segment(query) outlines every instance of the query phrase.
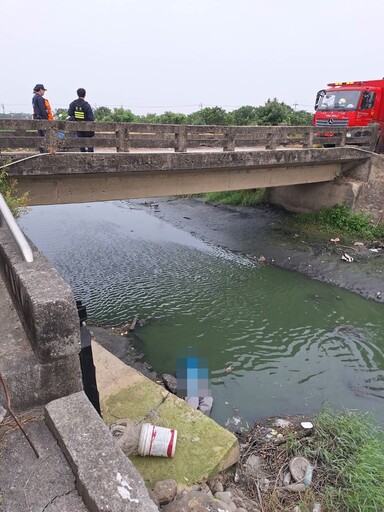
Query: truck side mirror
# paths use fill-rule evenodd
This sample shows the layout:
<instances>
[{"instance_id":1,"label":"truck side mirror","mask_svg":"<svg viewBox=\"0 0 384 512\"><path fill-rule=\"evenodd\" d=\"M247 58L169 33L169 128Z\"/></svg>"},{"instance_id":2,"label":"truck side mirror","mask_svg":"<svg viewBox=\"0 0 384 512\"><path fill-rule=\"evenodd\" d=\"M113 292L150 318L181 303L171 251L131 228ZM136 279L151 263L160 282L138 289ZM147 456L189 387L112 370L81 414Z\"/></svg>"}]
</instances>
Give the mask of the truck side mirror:
<instances>
[{"instance_id":1,"label":"truck side mirror","mask_svg":"<svg viewBox=\"0 0 384 512\"><path fill-rule=\"evenodd\" d=\"M321 99L325 96L326 92L325 90L321 90L319 91L318 92L316 96L315 105L314 107L316 111L318 107Z\"/></svg>"}]
</instances>

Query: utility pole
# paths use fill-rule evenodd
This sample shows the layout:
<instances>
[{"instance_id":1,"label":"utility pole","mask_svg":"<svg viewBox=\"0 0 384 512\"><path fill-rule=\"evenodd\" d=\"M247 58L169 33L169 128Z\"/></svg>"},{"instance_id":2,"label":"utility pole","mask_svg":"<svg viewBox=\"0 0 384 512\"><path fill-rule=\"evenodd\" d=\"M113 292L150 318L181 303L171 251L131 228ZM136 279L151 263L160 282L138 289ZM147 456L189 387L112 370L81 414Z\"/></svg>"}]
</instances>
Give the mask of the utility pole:
<instances>
[{"instance_id":1,"label":"utility pole","mask_svg":"<svg viewBox=\"0 0 384 512\"><path fill-rule=\"evenodd\" d=\"M203 107L203 102L202 103L201 101L199 105L201 111Z\"/></svg>"},{"instance_id":2,"label":"utility pole","mask_svg":"<svg viewBox=\"0 0 384 512\"><path fill-rule=\"evenodd\" d=\"M295 112L297 109L298 103L297 102L293 104Z\"/></svg>"},{"instance_id":3,"label":"utility pole","mask_svg":"<svg viewBox=\"0 0 384 512\"><path fill-rule=\"evenodd\" d=\"M2 102L1 106L3 111L3 114L5 114L5 106Z\"/></svg>"}]
</instances>

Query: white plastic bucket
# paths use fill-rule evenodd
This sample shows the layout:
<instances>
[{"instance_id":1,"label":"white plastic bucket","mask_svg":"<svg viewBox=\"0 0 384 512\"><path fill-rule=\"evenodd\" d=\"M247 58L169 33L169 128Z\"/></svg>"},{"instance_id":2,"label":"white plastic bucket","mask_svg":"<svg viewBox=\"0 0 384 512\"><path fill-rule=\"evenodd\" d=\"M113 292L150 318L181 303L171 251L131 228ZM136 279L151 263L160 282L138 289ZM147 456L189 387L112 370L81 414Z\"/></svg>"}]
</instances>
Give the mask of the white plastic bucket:
<instances>
[{"instance_id":1,"label":"white plastic bucket","mask_svg":"<svg viewBox=\"0 0 384 512\"><path fill-rule=\"evenodd\" d=\"M177 437L177 430L157 426L145 423L142 426L139 440L138 453L142 456L152 456L173 457L175 452Z\"/></svg>"}]
</instances>

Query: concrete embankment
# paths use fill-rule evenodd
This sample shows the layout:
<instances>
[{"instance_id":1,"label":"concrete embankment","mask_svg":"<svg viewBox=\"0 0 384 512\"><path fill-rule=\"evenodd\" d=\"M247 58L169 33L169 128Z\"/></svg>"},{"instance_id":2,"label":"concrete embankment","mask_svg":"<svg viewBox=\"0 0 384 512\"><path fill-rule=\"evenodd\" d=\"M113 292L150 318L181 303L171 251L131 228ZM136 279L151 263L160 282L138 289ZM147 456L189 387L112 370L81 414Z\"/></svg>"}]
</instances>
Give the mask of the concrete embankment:
<instances>
[{"instance_id":1,"label":"concrete embankment","mask_svg":"<svg viewBox=\"0 0 384 512\"><path fill-rule=\"evenodd\" d=\"M147 486L152 487L157 481L171 478L184 485L191 485L216 474L239 461L239 451L238 442L235 436L199 411L192 408L183 400L169 392L134 369L126 365L96 342L92 346L101 406L103 417L107 424L128 418L136 422L145 422L178 430L176 451L173 458L129 456L131 460L146 482Z\"/></svg>"}]
</instances>

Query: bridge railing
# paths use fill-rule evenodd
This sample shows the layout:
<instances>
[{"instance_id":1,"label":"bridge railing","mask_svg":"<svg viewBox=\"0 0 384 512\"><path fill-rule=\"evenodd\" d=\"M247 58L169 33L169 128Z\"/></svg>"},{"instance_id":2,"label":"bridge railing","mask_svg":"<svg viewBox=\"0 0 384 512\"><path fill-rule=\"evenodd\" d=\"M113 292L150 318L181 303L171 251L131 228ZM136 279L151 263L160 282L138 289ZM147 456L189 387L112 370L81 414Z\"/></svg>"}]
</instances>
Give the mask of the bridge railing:
<instances>
[{"instance_id":1,"label":"bridge railing","mask_svg":"<svg viewBox=\"0 0 384 512\"><path fill-rule=\"evenodd\" d=\"M125 152L138 148L163 149L171 149L177 152L183 152L193 148L221 148L225 151L233 151L238 148L253 147L268 149L275 149L279 147L302 147L306 148L327 145L341 146L356 145L369 150L375 149L380 129L376 123L363 127L343 127L283 126L234 126L170 125L107 122L54 121L36 120L0 120L0 150L29 149L43 146L49 151L78 150L82 147L92 147ZM94 132L94 137L80 138L76 136L77 131ZM44 137L37 136L37 130L44 130Z\"/></svg>"}]
</instances>

